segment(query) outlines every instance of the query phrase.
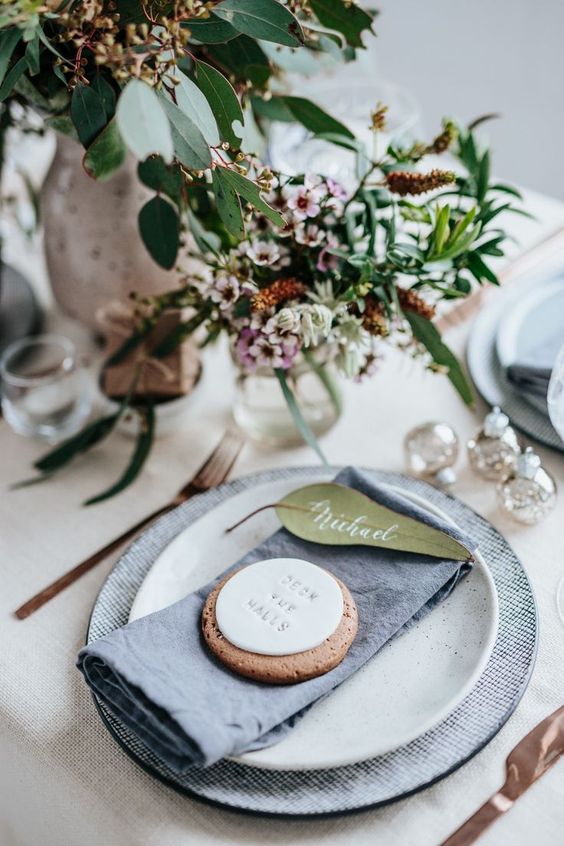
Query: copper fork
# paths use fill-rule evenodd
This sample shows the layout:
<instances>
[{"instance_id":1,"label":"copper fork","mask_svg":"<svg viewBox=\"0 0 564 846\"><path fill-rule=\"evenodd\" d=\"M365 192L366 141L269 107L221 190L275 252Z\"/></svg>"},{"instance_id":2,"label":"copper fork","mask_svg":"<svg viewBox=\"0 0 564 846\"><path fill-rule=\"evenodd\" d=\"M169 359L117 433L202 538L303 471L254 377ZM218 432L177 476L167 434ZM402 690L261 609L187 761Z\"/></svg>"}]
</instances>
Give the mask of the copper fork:
<instances>
[{"instance_id":1,"label":"copper fork","mask_svg":"<svg viewBox=\"0 0 564 846\"><path fill-rule=\"evenodd\" d=\"M15 616L21 620L25 619L76 581L149 523L180 505L195 495L220 484L227 478L239 454L244 442L243 436L234 429L228 429L220 442L192 479L185 484L171 501L147 516L43 589L26 602L15 611Z\"/></svg>"}]
</instances>

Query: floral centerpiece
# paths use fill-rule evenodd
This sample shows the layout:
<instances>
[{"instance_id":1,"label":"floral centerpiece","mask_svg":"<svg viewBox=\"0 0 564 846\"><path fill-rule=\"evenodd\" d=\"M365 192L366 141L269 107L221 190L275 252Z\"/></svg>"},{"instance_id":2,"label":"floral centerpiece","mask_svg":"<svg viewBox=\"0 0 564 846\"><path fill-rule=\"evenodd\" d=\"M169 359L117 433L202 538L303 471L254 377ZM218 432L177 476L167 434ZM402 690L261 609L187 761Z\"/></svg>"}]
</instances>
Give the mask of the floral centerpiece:
<instances>
[{"instance_id":1,"label":"floral centerpiece","mask_svg":"<svg viewBox=\"0 0 564 846\"><path fill-rule=\"evenodd\" d=\"M112 365L138 349L143 361L143 342L167 308L191 307L191 315L151 352L151 357L162 358L193 333L204 330L203 345L227 334L234 359L243 374L267 373L277 381L301 436L324 458L293 385L293 371L302 360L318 378L337 409L339 396L326 368L330 363L345 377L356 380L373 376L386 343L399 346L406 354L423 358L428 368L447 376L466 404L472 403L472 391L458 360L442 340L432 320L441 301L464 298L475 284L498 283L489 259L502 256L505 236L497 221L501 212L523 212L512 204L516 189L491 180L489 151L481 149L475 137L475 125L466 130L446 121L441 132L429 144L416 143L406 148L389 147L384 157L368 166L355 188L347 191L334 180L315 175L288 177L276 175L248 160L247 167L266 194L269 206L284 218L281 227L269 215L245 213L245 238L236 242L226 226L217 226L217 213L222 217L221 194L193 232L203 269L166 294L136 301L136 329L112 357ZM37 465L41 471L53 470L53 456L63 464L107 433L107 419L90 424L86 440L80 434ZM442 155L449 150L454 168L423 167L425 157ZM375 132L385 123L385 109L378 106L372 117ZM140 442L153 436L151 424L140 431ZM141 411L150 423L153 412L149 405Z\"/></svg>"},{"instance_id":2,"label":"floral centerpiece","mask_svg":"<svg viewBox=\"0 0 564 846\"><path fill-rule=\"evenodd\" d=\"M265 101L285 119L301 122L312 134L334 133L350 137L347 129L306 98L271 93L271 82L281 80L284 65L290 62L297 47L314 57L326 52L347 62L362 45L362 34L371 29L373 16L348 0L293 0L283 4L274 0L151 0L0 0L0 165L3 134L12 127L24 129L29 108L43 115L46 125L77 140L84 148L83 167L95 180L107 181L124 165L128 152L140 161L139 178L154 194L139 211L139 232L154 261L167 270L174 267L181 242L181 233L200 212L198 183L225 197L232 206L247 202L267 212L256 185L236 166L245 151L249 125L256 130L262 124ZM241 233L237 214L230 214L228 226L236 237ZM211 167L215 175L210 184L205 176Z\"/></svg>"}]
</instances>

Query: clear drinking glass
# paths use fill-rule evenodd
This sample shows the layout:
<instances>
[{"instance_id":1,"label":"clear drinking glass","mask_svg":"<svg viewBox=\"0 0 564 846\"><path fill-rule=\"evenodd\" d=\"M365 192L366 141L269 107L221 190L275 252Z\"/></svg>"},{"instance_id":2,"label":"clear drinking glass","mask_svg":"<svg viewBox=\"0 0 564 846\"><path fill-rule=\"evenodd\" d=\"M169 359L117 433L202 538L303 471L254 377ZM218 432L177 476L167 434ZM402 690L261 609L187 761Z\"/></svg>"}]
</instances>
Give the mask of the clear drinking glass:
<instances>
[{"instance_id":1,"label":"clear drinking glass","mask_svg":"<svg viewBox=\"0 0 564 846\"><path fill-rule=\"evenodd\" d=\"M415 139L419 131L419 109L411 94L400 86L381 80L377 82L356 82L352 85L349 79L337 77L331 80L310 82L307 94L313 101L347 126L364 146L368 160L381 158L390 143L406 146ZM274 167L285 174L312 172L335 179L350 190L362 174L358 172L359 167L366 171L366 165L352 152L315 137L299 124L273 123L269 141L270 159ZM379 102L388 106L385 129L375 133L370 128L371 112Z\"/></svg>"},{"instance_id":2,"label":"clear drinking glass","mask_svg":"<svg viewBox=\"0 0 564 846\"><path fill-rule=\"evenodd\" d=\"M3 416L17 434L41 438L54 443L76 432L88 416L91 406L92 393L86 372L77 360L75 345L70 340L62 336L45 334L16 341L7 347L0 360L0 369Z\"/></svg>"},{"instance_id":3,"label":"clear drinking glass","mask_svg":"<svg viewBox=\"0 0 564 846\"><path fill-rule=\"evenodd\" d=\"M556 358L552 371L547 394L547 402L550 419L554 427L561 438L564 442L564 344L560 350ZM556 599L558 612L563 625L564 623L564 576L562 576L557 586L557 592Z\"/></svg>"},{"instance_id":4,"label":"clear drinking glass","mask_svg":"<svg viewBox=\"0 0 564 846\"><path fill-rule=\"evenodd\" d=\"M236 386L233 410L233 417L238 425L248 437L268 447L283 447L303 444L303 438L298 430L283 395L280 384L271 368L261 368L250 374L235 364L236 374ZM342 399L340 385L335 366L331 361L318 361L319 371L323 371L323 380L300 355L286 375L303 417L311 431L318 437L327 432L340 418ZM327 389L331 385L331 395Z\"/></svg>"}]
</instances>

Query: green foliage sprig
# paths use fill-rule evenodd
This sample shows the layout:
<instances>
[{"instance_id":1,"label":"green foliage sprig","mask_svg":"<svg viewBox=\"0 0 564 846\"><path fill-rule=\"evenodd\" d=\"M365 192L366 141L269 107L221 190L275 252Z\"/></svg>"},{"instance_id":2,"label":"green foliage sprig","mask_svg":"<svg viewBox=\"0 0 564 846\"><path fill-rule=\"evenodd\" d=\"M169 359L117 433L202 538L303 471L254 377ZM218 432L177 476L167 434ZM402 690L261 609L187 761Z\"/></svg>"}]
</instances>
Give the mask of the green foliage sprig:
<instances>
[{"instance_id":1,"label":"green foliage sprig","mask_svg":"<svg viewBox=\"0 0 564 846\"><path fill-rule=\"evenodd\" d=\"M372 16L346 0L297 0L284 4L274 0L187 0L143 2L139 0L1 0L0 5L0 110L5 116L0 128L21 124L21 110L12 109L14 103L40 111L49 126L78 140L85 149L84 168L95 179L108 181L123 164L128 150L141 161L141 180L158 194L140 213L140 233L155 262L167 269L174 266L189 212L198 215L198 203L192 197L194 186L205 184L226 198L219 211L234 237L242 237L241 208L249 204L263 214L269 213L257 185L244 178L249 168L245 156L256 151L242 149L246 120L260 119L267 101L280 107L315 133L348 131L318 107L303 98L271 98L270 83L283 74L277 58L299 47L314 54L328 50L348 61L362 45L362 35L372 27ZM159 156L159 165L142 166L150 156Z\"/></svg>"},{"instance_id":2,"label":"green foliage sprig","mask_svg":"<svg viewBox=\"0 0 564 846\"><path fill-rule=\"evenodd\" d=\"M269 370L275 375L300 433L324 462L324 456L302 416L299 404L290 386L291 369L299 354L318 376L336 407L339 401L324 365L330 359L347 377L357 379L372 375L382 344L394 344L408 354L423 357L429 369L446 375L465 403L471 404L474 397L461 365L441 338L433 321L439 301L465 298L475 285L498 284L490 259L503 256L506 236L497 219L505 212L524 213L515 201L521 198L515 188L491 180L489 151L480 147L474 130L447 123L432 142L399 149L391 145L381 159L372 163L349 195L338 184L315 175L292 177L270 174L274 186L268 198L285 222L281 229L269 206L259 207L262 214L246 221L246 239L241 244L233 236L242 224L242 208L235 209L228 190L245 179L244 191L258 192L256 185L241 175L217 168L214 173L221 186L197 185L199 216L192 232L200 258L207 262L211 279L190 274L182 285L162 295L137 300L136 327L108 362L114 365L139 349L143 358L143 344L166 310L189 307L192 314L150 353L161 359L198 330L205 330L203 345L223 334L229 336L235 358L250 372ZM154 159L142 166L144 177L162 185L163 193L176 191L161 160ZM80 435L36 465L44 473L61 452L66 462L89 446ZM449 150L453 169L423 168L425 157ZM146 440L132 457L147 457ZM104 436L109 425L105 418L97 422ZM382 128L382 114L375 122L375 131Z\"/></svg>"}]
</instances>

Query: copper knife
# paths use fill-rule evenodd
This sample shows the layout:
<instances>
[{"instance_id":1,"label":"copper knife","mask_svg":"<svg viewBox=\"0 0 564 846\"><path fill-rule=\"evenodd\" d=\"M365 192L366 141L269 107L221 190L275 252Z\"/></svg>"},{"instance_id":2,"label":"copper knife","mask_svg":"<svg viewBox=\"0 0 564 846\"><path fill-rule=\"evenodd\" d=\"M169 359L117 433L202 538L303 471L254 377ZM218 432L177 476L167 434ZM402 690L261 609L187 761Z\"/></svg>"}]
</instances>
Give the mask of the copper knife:
<instances>
[{"instance_id":1,"label":"copper knife","mask_svg":"<svg viewBox=\"0 0 564 846\"><path fill-rule=\"evenodd\" d=\"M469 846L500 816L512 807L514 802L557 761L564 751L564 705L539 724L521 740L508 756L506 763L506 780L500 790L493 796L455 832L446 840L439 846Z\"/></svg>"}]
</instances>

